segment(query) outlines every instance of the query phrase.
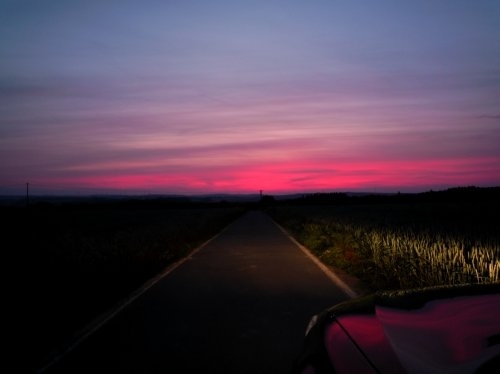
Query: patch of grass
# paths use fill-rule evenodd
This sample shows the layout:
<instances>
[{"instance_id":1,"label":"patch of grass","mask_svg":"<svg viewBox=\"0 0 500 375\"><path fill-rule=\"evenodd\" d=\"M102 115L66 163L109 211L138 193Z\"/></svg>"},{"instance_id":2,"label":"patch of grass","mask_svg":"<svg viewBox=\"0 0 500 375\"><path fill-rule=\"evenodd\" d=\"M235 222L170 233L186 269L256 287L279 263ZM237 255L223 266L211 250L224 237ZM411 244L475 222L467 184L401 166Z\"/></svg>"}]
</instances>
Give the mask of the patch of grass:
<instances>
[{"instance_id":1,"label":"patch of grass","mask_svg":"<svg viewBox=\"0 0 500 375\"><path fill-rule=\"evenodd\" d=\"M396 205L382 204L360 205L300 206L283 206L274 208L272 213L275 219L285 227L302 243L309 248L324 262L344 270L358 277L374 289L399 289L468 283L491 283L500 281L500 234L497 229L500 225L498 215L479 215L481 211L487 213L493 212L491 207L470 204L444 204L436 203L420 206L400 204Z\"/></svg>"}]
</instances>

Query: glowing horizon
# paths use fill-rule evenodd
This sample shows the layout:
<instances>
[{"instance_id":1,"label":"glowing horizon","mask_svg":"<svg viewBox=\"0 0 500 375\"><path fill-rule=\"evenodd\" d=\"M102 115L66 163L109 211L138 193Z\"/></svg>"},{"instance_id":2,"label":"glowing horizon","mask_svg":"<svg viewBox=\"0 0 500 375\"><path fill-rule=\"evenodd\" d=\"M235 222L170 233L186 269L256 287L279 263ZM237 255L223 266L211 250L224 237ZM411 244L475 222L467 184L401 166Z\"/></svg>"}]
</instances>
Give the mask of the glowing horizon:
<instances>
[{"instance_id":1,"label":"glowing horizon","mask_svg":"<svg viewBox=\"0 0 500 375\"><path fill-rule=\"evenodd\" d=\"M110 192L168 194L253 193L262 190L271 193L334 191L414 192L458 186L500 186L500 27L500 4L493 1L396 2L392 1L280 1L246 2L222 1L150 2L142 4L126 1L70 3L57 1L0 1L0 194L22 194L26 181L39 193Z\"/></svg>"}]
</instances>

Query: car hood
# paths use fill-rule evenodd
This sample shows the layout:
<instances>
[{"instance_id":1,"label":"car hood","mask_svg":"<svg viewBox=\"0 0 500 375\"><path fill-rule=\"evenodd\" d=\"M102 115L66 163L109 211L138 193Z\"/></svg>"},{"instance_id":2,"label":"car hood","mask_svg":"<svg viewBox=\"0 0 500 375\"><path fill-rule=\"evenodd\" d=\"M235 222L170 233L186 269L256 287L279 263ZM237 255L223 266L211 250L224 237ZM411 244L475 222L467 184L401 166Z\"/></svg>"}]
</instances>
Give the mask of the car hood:
<instances>
[{"instance_id":1,"label":"car hood","mask_svg":"<svg viewBox=\"0 0 500 375\"><path fill-rule=\"evenodd\" d=\"M363 373L372 372L395 373L455 373L498 372L500 368L500 285L495 285L432 288L406 291L380 293L361 300L357 300L336 306L326 311L322 316L319 324L325 353L334 371L344 373Z\"/></svg>"}]
</instances>

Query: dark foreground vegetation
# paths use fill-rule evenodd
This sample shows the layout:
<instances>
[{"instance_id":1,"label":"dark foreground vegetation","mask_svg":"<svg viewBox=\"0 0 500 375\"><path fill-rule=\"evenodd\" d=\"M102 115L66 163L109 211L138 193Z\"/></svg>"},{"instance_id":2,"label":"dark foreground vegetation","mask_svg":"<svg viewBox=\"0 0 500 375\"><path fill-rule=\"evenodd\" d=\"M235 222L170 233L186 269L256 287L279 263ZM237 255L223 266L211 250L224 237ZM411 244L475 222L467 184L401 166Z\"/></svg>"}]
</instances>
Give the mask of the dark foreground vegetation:
<instances>
[{"instance_id":1,"label":"dark foreground vegetation","mask_svg":"<svg viewBox=\"0 0 500 375\"><path fill-rule=\"evenodd\" d=\"M285 202L276 201L267 211L298 240L313 251L324 262L359 277L371 290L408 288L469 283L491 283L500 281L500 188L481 188L470 187L414 194L349 196L341 193L311 195Z\"/></svg>"},{"instance_id":2,"label":"dark foreground vegetation","mask_svg":"<svg viewBox=\"0 0 500 375\"><path fill-rule=\"evenodd\" d=\"M25 206L8 205L0 207L2 238L1 268L3 293L2 310L2 345L5 349L0 369L4 372L33 372L74 339L77 332L98 316L118 303L148 280L213 236L245 210L240 205L224 203L193 203L185 199L150 199L146 200L84 200L73 202L41 201Z\"/></svg>"}]
</instances>

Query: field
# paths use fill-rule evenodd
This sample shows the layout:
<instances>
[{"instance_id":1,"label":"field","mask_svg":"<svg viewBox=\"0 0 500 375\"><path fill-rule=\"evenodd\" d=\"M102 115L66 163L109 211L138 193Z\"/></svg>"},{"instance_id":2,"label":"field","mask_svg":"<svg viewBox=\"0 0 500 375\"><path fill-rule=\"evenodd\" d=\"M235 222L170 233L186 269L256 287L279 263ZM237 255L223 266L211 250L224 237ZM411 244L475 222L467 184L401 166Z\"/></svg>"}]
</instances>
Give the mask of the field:
<instances>
[{"instance_id":1,"label":"field","mask_svg":"<svg viewBox=\"0 0 500 375\"><path fill-rule=\"evenodd\" d=\"M113 306L173 262L181 258L218 232L243 212L243 208L229 204L195 204L157 199L145 201L114 201L53 204L32 204L28 207L1 206L2 236L1 271L4 290L2 308L3 322L7 325L2 338L8 349L5 362L32 361L32 372L46 359L50 351L56 351L72 340L75 333L97 316Z\"/></svg>"},{"instance_id":2,"label":"field","mask_svg":"<svg viewBox=\"0 0 500 375\"><path fill-rule=\"evenodd\" d=\"M344 270L360 278L370 290L407 288L469 283L491 283L500 281L500 222L498 189L463 188L446 191L413 195L398 195L383 197L347 197L341 194L333 195L320 195L296 201L286 205L279 205L269 210L270 214L302 243L313 251L323 262Z\"/></svg>"}]
</instances>

